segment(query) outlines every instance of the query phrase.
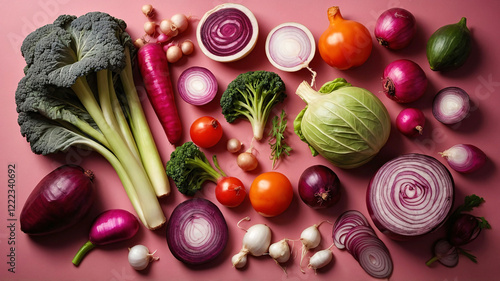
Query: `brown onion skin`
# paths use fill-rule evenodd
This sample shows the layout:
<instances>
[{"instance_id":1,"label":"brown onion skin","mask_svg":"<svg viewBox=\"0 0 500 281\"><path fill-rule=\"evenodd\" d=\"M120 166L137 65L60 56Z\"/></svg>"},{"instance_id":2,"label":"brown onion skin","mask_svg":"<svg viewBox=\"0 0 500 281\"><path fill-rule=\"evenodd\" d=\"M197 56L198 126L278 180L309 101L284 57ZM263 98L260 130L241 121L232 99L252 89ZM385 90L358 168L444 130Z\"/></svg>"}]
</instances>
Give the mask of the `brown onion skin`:
<instances>
[{"instance_id":1,"label":"brown onion skin","mask_svg":"<svg viewBox=\"0 0 500 281\"><path fill-rule=\"evenodd\" d=\"M76 165L63 165L52 171L43 178L32 191L24 205L20 215L20 220L21 230L25 233L31 235L44 235L59 232L72 226L79 222L88 212L95 200L95 188L93 182L93 175L91 171L85 170L81 167Z\"/></svg>"}]
</instances>

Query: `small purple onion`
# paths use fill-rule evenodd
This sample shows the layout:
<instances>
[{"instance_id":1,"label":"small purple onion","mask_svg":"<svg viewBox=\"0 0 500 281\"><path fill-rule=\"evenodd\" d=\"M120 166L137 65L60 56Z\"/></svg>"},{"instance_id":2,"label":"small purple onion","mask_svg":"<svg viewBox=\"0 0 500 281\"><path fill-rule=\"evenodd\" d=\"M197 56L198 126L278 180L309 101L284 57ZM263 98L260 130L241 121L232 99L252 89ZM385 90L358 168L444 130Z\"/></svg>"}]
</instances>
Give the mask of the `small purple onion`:
<instances>
[{"instance_id":1,"label":"small purple onion","mask_svg":"<svg viewBox=\"0 0 500 281\"><path fill-rule=\"evenodd\" d=\"M418 109L414 108L406 108L401 111L398 115L396 119L396 125L399 131L403 134L410 137L414 137L422 134L423 128L425 124L425 117L422 111Z\"/></svg>"},{"instance_id":2,"label":"small purple onion","mask_svg":"<svg viewBox=\"0 0 500 281\"><path fill-rule=\"evenodd\" d=\"M140 227L139 222L135 216L126 210L118 209L112 209L103 212L95 219L89 233L89 240L82 246L73 259L73 264L77 266L79 265L88 252L97 246L105 245L127 240L136 235Z\"/></svg>"},{"instance_id":3,"label":"small purple onion","mask_svg":"<svg viewBox=\"0 0 500 281\"><path fill-rule=\"evenodd\" d=\"M427 86L427 78L425 73L419 65L410 60L405 59L402 59L391 62L384 70L383 77L383 89L387 97L399 103L407 103L412 102L420 98L425 93Z\"/></svg>"},{"instance_id":4,"label":"small purple onion","mask_svg":"<svg viewBox=\"0 0 500 281\"><path fill-rule=\"evenodd\" d=\"M442 264L447 267L454 267L458 264L459 256L458 249L445 239L439 239L434 243L433 248L433 255L434 255L431 259L426 262L426 265L429 266L436 261L438 261Z\"/></svg>"},{"instance_id":5,"label":"small purple onion","mask_svg":"<svg viewBox=\"0 0 500 281\"><path fill-rule=\"evenodd\" d=\"M454 124L459 122L463 120L469 114L470 108L470 99L468 94L462 89L458 87L448 87L439 91L434 98L433 103L432 111L435 118L439 121L444 124Z\"/></svg>"},{"instance_id":6,"label":"small purple onion","mask_svg":"<svg viewBox=\"0 0 500 281\"><path fill-rule=\"evenodd\" d=\"M410 44L416 33L417 27L415 18L411 12L401 8L392 8L382 13L377 20L374 33L379 43L386 48L395 50L404 48Z\"/></svg>"},{"instance_id":7,"label":"small purple onion","mask_svg":"<svg viewBox=\"0 0 500 281\"><path fill-rule=\"evenodd\" d=\"M461 213L454 220L448 232L448 238L449 242L453 245L458 246L464 245L472 241L477 238L482 228L480 227L479 218L473 215L465 213Z\"/></svg>"},{"instance_id":8,"label":"small purple onion","mask_svg":"<svg viewBox=\"0 0 500 281\"><path fill-rule=\"evenodd\" d=\"M300 176L298 184L298 190L300 197L305 204L315 209L326 208L332 206L339 201L341 195L340 186L340 181L336 174L328 167L321 165L313 165L315 166L308 167Z\"/></svg>"},{"instance_id":9,"label":"small purple onion","mask_svg":"<svg viewBox=\"0 0 500 281\"><path fill-rule=\"evenodd\" d=\"M446 150L440 153L447 161L450 167L458 172L465 173L470 173L475 171L481 168L486 162L487 157L485 153L477 147L473 145L469 144L457 144Z\"/></svg>"}]
</instances>

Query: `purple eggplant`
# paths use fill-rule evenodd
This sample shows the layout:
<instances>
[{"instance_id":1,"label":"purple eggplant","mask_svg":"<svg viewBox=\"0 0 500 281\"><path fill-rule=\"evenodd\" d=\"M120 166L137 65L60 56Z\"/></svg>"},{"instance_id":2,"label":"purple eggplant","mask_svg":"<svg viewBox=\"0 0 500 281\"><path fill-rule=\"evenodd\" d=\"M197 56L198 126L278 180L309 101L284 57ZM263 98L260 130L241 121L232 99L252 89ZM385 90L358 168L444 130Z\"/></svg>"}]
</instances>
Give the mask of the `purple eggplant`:
<instances>
[{"instance_id":1,"label":"purple eggplant","mask_svg":"<svg viewBox=\"0 0 500 281\"><path fill-rule=\"evenodd\" d=\"M73 259L73 264L78 266L87 253L97 246L107 245L108 244L127 240L135 236L139 229L139 222L136 217L126 210L118 209L112 209L103 212L94 221L89 233L89 240L82 246Z\"/></svg>"},{"instance_id":2,"label":"purple eggplant","mask_svg":"<svg viewBox=\"0 0 500 281\"><path fill-rule=\"evenodd\" d=\"M76 165L63 165L51 172L42 179L32 191L24 205L20 215L20 220L21 230L30 235L43 235L58 232L68 228L79 222L88 212L95 200L95 190L93 182L93 173Z\"/></svg>"}]
</instances>

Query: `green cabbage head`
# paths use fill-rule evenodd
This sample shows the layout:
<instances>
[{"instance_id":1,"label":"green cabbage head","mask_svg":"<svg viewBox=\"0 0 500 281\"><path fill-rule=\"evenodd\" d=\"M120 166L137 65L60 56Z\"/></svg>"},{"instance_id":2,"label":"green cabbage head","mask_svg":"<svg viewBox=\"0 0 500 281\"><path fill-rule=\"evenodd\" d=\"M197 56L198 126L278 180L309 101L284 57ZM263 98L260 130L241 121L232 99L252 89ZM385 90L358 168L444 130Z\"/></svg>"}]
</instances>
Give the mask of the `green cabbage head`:
<instances>
[{"instance_id":1,"label":"green cabbage head","mask_svg":"<svg viewBox=\"0 0 500 281\"><path fill-rule=\"evenodd\" d=\"M294 130L301 140L308 144L313 156L320 154L336 166L347 169L359 167L372 159L386 143L389 137L391 128L389 113L383 104L376 96L366 89L355 87L342 78L338 78L323 85L317 92L305 81L300 84L296 92L308 105L300 112L294 121Z\"/></svg>"}]
</instances>

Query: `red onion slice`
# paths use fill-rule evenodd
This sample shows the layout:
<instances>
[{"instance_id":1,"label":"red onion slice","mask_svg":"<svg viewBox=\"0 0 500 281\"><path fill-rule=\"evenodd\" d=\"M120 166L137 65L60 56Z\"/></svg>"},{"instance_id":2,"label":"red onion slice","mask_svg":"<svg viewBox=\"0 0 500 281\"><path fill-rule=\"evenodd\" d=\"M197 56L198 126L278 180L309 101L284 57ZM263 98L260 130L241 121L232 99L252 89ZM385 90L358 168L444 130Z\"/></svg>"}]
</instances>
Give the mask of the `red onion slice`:
<instances>
[{"instance_id":1,"label":"red onion slice","mask_svg":"<svg viewBox=\"0 0 500 281\"><path fill-rule=\"evenodd\" d=\"M457 123L461 121L469 114L470 108L470 99L468 94L463 89L456 87L448 87L439 91L434 98L432 111L435 118L439 121L444 124L453 124Z\"/></svg>"},{"instance_id":2,"label":"red onion slice","mask_svg":"<svg viewBox=\"0 0 500 281\"><path fill-rule=\"evenodd\" d=\"M218 86L217 81L213 73L209 70L203 67L191 67L183 71L179 77L177 84L178 92L182 99L188 103L195 105L203 105L208 103L213 100L216 95L218 90Z\"/></svg>"},{"instance_id":3,"label":"red onion slice","mask_svg":"<svg viewBox=\"0 0 500 281\"><path fill-rule=\"evenodd\" d=\"M352 251L354 245L355 246L361 240L365 240L367 236L375 236L376 238L376 234L373 229L369 226L360 225L353 228L345 235L345 239L344 244L347 251L357 260L357 256L355 256L356 252Z\"/></svg>"},{"instance_id":4,"label":"red onion slice","mask_svg":"<svg viewBox=\"0 0 500 281\"><path fill-rule=\"evenodd\" d=\"M200 264L208 262L214 259L221 254L228 242L228 228L225 220L221 212L217 206L208 200L201 198L193 198L185 201L178 205L172 213L167 226L167 242L170 250L177 259L188 264Z\"/></svg>"},{"instance_id":5,"label":"red onion slice","mask_svg":"<svg viewBox=\"0 0 500 281\"><path fill-rule=\"evenodd\" d=\"M392 259L388 250L382 241L378 238L374 236L367 236L362 242L358 244L354 250L356 253L357 259L362 268L371 276L377 278L383 279L388 278L392 274L393 268L393 264Z\"/></svg>"},{"instance_id":6,"label":"red onion slice","mask_svg":"<svg viewBox=\"0 0 500 281\"><path fill-rule=\"evenodd\" d=\"M283 71L292 72L308 67L310 61L314 58L315 52L315 40L309 29L301 24L293 22L289 22L278 25L270 31L266 40L265 48L267 57L273 66Z\"/></svg>"},{"instance_id":7,"label":"red onion slice","mask_svg":"<svg viewBox=\"0 0 500 281\"><path fill-rule=\"evenodd\" d=\"M373 177L367 190L367 208L374 223L379 230L393 239L404 240L426 234L435 230L443 224L451 209L454 196L454 184L452 176L445 166L433 157L420 154L407 154L396 158L383 165Z\"/></svg>"},{"instance_id":8,"label":"red onion slice","mask_svg":"<svg viewBox=\"0 0 500 281\"><path fill-rule=\"evenodd\" d=\"M256 19L252 12L243 5L232 3L226 3L217 6L213 9L204 14L197 28L197 39L200 48L203 53L213 60L223 62L229 62L238 60L244 57L254 49L258 36L258 24Z\"/></svg>"},{"instance_id":9,"label":"red onion slice","mask_svg":"<svg viewBox=\"0 0 500 281\"><path fill-rule=\"evenodd\" d=\"M334 224L332 234L335 246L339 249L345 249L345 244L344 244L347 233L353 228L357 226L370 226L366 218L363 214L358 211L354 210L348 210L339 216Z\"/></svg>"}]
</instances>

